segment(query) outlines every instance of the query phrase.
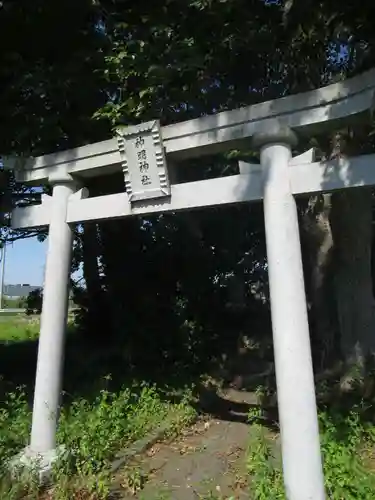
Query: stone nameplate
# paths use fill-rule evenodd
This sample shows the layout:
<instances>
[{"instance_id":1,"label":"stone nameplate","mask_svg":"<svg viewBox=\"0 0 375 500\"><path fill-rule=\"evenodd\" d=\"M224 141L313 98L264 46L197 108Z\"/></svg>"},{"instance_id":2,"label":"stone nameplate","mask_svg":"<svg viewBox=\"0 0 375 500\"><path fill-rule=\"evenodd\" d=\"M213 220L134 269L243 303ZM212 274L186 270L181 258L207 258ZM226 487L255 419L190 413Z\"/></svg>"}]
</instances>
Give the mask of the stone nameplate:
<instances>
[{"instance_id":1,"label":"stone nameplate","mask_svg":"<svg viewBox=\"0 0 375 500\"><path fill-rule=\"evenodd\" d=\"M161 132L159 122L155 120L138 125L119 129L117 130L118 144L121 157L125 183L125 188L131 202L139 201L168 196L170 195L170 188L164 151L162 143Z\"/></svg>"}]
</instances>

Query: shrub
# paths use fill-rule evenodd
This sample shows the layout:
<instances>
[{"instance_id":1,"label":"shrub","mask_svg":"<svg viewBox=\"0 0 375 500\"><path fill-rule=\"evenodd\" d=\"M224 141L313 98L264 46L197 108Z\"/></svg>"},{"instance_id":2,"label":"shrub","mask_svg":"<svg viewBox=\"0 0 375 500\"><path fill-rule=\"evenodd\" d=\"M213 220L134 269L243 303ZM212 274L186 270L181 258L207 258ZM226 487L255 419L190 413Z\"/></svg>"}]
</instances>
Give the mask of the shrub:
<instances>
[{"instance_id":1,"label":"shrub","mask_svg":"<svg viewBox=\"0 0 375 500\"><path fill-rule=\"evenodd\" d=\"M366 462L366 451L373 449L374 439L373 425L367 426L361 422L359 407L352 410L347 416L337 411L333 413L321 412L319 416L326 492L330 500L370 500L374 497L375 483L375 475ZM274 458L275 446L267 437L267 433L261 425L254 423L247 460L247 466L251 479L251 490L254 500L285 500L281 466ZM259 416L253 413L249 416L251 421L256 421Z\"/></svg>"}]
</instances>

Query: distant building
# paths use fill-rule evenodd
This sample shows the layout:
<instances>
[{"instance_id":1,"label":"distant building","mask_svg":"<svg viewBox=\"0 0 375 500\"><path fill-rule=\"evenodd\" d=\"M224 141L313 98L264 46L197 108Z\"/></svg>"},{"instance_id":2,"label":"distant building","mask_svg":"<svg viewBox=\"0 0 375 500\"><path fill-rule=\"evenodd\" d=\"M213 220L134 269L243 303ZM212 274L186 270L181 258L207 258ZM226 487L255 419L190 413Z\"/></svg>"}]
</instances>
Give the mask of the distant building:
<instances>
[{"instance_id":1,"label":"distant building","mask_svg":"<svg viewBox=\"0 0 375 500\"><path fill-rule=\"evenodd\" d=\"M40 286L33 286L29 284L17 284L15 285L4 285L3 295L6 297L13 298L20 298L27 297L30 292L43 288Z\"/></svg>"}]
</instances>

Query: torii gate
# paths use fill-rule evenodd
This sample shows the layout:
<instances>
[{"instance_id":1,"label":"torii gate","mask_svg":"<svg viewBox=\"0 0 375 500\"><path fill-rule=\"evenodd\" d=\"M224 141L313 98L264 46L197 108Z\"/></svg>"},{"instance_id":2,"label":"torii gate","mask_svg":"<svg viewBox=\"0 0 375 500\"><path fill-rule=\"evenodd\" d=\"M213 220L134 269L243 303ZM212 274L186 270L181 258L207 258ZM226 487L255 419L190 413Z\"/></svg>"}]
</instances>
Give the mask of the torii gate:
<instances>
[{"instance_id":1,"label":"torii gate","mask_svg":"<svg viewBox=\"0 0 375 500\"><path fill-rule=\"evenodd\" d=\"M41 205L13 209L12 228L32 228L49 225L49 237L30 445L17 459L25 465L38 461L41 475L48 473L58 454L55 437L59 404L67 310L68 281L71 261L72 237L71 225L85 222L235 203L263 200L269 275L273 335L285 489L288 500L323 500L325 496L309 332L296 205L294 196L357 187L375 185L375 154L324 162L313 162L313 149L292 159L291 148L297 144L297 136L326 131L370 117L374 101L375 69L350 80L312 91L160 128L157 121L121 129L113 139L54 154L24 160L4 158L4 166L15 169L17 180L34 185L49 182L53 189L52 196L43 195ZM239 162L239 175L181 184L169 183L168 164L179 160L241 147L249 143L250 137L254 147L260 148L260 165ZM106 175L122 169L126 186L122 193L90 198L84 184L87 177Z\"/></svg>"}]
</instances>

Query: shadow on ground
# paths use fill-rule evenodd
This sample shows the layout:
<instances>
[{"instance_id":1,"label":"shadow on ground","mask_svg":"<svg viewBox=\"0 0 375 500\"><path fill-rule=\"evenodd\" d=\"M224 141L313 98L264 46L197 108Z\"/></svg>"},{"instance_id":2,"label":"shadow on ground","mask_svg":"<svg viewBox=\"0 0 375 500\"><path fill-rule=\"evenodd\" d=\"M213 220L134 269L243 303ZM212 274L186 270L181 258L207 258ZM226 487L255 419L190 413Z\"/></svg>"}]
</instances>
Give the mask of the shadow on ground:
<instances>
[{"instance_id":1,"label":"shadow on ground","mask_svg":"<svg viewBox=\"0 0 375 500\"><path fill-rule=\"evenodd\" d=\"M164 398L175 402L182 398L187 388L195 388L198 412L208 412L207 403L210 399L209 407L224 417L245 421L248 408L244 406L235 410L228 408L224 400L220 402L220 394L203 387L202 378L215 372L216 386L230 385L248 372L252 375L263 372L272 357L272 351L263 359L265 353L254 349L244 353L236 350L238 333L224 333L222 340L219 332L213 336L207 333L207 338L202 340L201 331L197 332L198 343L192 347L179 344L178 336L169 349L154 347L154 344L146 345L140 341L129 355L129 337L104 340L99 344L91 341L90 336L71 330L66 339L63 390L65 404L76 397L83 397L90 400L96 397L101 389L105 388L111 391L115 391L126 385L146 383L158 386ZM0 341L0 395L4 401L5 394L15 387L23 387L31 403L34 390L37 356L38 340ZM165 337L172 337L175 332L163 332ZM255 390L255 380L249 390ZM162 334L157 332L157 339ZM216 343L213 350L213 339ZM256 383L264 383L260 379ZM226 359L224 364L222 358Z\"/></svg>"}]
</instances>

